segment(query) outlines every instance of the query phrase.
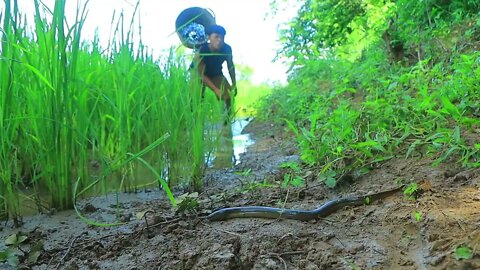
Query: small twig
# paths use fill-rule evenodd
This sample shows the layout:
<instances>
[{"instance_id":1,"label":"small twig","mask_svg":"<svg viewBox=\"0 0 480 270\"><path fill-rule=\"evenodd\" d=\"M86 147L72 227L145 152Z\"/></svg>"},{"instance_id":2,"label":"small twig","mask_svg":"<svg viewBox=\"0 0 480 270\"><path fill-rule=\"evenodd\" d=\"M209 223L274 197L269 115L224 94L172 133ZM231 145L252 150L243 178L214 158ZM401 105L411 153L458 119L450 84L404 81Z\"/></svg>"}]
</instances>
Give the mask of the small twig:
<instances>
[{"instance_id":1,"label":"small twig","mask_svg":"<svg viewBox=\"0 0 480 270\"><path fill-rule=\"evenodd\" d=\"M59 269L62 264L70 252L70 251L74 245L74 244L77 239L77 237L74 237L69 246L67 250L60 260L56 266L56 269Z\"/></svg>"},{"instance_id":2,"label":"small twig","mask_svg":"<svg viewBox=\"0 0 480 270\"><path fill-rule=\"evenodd\" d=\"M287 189L287 195L286 193L285 199L283 203L282 208L285 208L285 206L287 202L289 195L290 188Z\"/></svg>"},{"instance_id":3,"label":"small twig","mask_svg":"<svg viewBox=\"0 0 480 270\"><path fill-rule=\"evenodd\" d=\"M383 252L374 248L373 250L372 248L373 251L383 256L386 256L386 253Z\"/></svg>"},{"instance_id":4,"label":"small twig","mask_svg":"<svg viewBox=\"0 0 480 270\"><path fill-rule=\"evenodd\" d=\"M54 256L52 256L49 261L46 267L46 269L49 269L49 267L52 262L54 258Z\"/></svg>"},{"instance_id":5,"label":"small twig","mask_svg":"<svg viewBox=\"0 0 480 270\"><path fill-rule=\"evenodd\" d=\"M280 238L277 242L278 245L281 241L282 241L287 237L291 237L294 235L292 233L288 233L286 234L281 237Z\"/></svg>"},{"instance_id":6,"label":"small twig","mask_svg":"<svg viewBox=\"0 0 480 270\"><path fill-rule=\"evenodd\" d=\"M338 237L334 236L333 239L336 239L345 249L346 246L344 244Z\"/></svg>"},{"instance_id":7,"label":"small twig","mask_svg":"<svg viewBox=\"0 0 480 270\"><path fill-rule=\"evenodd\" d=\"M149 231L149 226L147 216L147 214L153 214L155 213L151 210L149 210L145 212L143 216L143 217L145 221L146 226L146 230Z\"/></svg>"}]
</instances>

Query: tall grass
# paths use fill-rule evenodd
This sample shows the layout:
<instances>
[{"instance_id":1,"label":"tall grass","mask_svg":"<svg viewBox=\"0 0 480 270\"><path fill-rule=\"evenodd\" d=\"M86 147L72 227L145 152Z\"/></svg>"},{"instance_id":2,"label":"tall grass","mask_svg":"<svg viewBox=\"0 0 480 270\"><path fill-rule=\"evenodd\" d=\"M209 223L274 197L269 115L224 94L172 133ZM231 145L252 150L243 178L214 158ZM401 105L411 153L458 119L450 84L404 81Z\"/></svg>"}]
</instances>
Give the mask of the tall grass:
<instances>
[{"instance_id":1,"label":"tall grass","mask_svg":"<svg viewBox=\"0 0 480 270\"><path fill-rule=\"evenodd\" d=\"M2 45L0 67L0 85L2 90L0 93L0 129L2 132L2 136L0 136L0 174L0 219L5 219L8 214L8 209L12 209L13 213L18 207L18 201L15 197L13 191L13 184L11 180L13 177L12 173L17 169L17 163L12 161L12 152L14 152L13 144L11 140L14 138L18 126L18 122L11 120L15 108L12 103L14 99L13 84L14 53L9 38L13 36L12 29L11 20L3 20L2 41ZM6 7L4 17L12 17L10 12L12 8L10 1L5 2Z\"/></svg>"},{"instance_id":2,"label":"tall grass","mask_svg":"<svg viewBox=\"0 0 480 270\"><path fill-rule=\"evenodd\" d=\"M50 195L53 207L60 209L72 208L76 197L95 192L107 192L112 189L118 190L135 188L138 179L147 177L161 186L174 204L171 187L181 182L200 190L206 152L210 152L213 130L204 128L206 121L215 121L219 111L216 102L202 102L200 97L201 87L185 68L184 60L172 51L163 61L155 60L142 45L135 45L134 20L130 22L128 30L124 29L123 14L118 17L113 37L105 50L100 46L97 37L92 41L85 41L81 39L82 27L87 17L87 4L77 7L76 21L68 26L65 19L66 0L56 1L51 13L39 0L34 0L35 8L33 31L19 9L16 1L5 0L5 12L0 14L3 28L0 67L0 217L17 217L22 206L20 198L26 188L34 189L33 196L38 199L40 190L46 189ZM139 167L146 168L147 174L138 175ZM73 194L76 181L77 193Z\"/></svg>"}]
</instances>

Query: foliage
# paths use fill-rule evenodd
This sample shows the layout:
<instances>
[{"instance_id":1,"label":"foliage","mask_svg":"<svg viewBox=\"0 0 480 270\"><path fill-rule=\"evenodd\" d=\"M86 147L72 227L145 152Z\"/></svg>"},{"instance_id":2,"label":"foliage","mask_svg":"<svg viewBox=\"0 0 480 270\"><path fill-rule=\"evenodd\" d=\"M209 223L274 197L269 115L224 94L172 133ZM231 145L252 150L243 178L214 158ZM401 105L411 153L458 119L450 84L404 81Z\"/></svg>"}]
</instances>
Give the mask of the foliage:
<instances>
[{"instance_id":1,"label":"foliage","mask_svg":"<svg viewBox=\"0 0 480 270\"><path fill-rule=\"evenodd\" d=\"M288 170L284 173L282 184L280 185L285 188L290 186L295 187L303 186L305 182L302 176L300 175L302 171L299 164L296 162L285 162L280 165L280 169L281 168Z\"/></svg>"},{"instance_id":2,"label":"foliage","mask_svg":"<svg viewBox=\"0 0 480 270\"><path fill-rule=\"evenodd\" d=\"M199 205L198 198L198 192L194 192L192 193L186 193L181 195L176 198L177 210L180 212L184 212L196 209Z\"/></svg>"},{"instance_id":3,"label":"foliage","mask_svg":"<svg viewBox=\"0 0 480 270\"><path fill-rule=\"evenodd\" d=\"M410 200L414 200L415 198L416 193L417 193L419 188L417 183L410 183L405 189L403 192L406 197Z\"/></svg>"},{"instance_id":4,"label":"foliage","mask_svg":"<svg viewBox=\"0 0 480 270\"><path fill-rule=\"evenodd\" d=\"M455 250L455 259L460 260L462 259L467 260L472 258L473 256L473 252L471 248L465 245L460 245L462 246L458 246Z\"/></svg>"},{"instance_id":5,"label":"foliage","mask_svg":"<svg viewBox=\"0 0 480 270\"><path fill-rule=\"evenodd\" d=\"M253 116L256 114L256 110L255 106L260 99L270 93L272 87L264 83L256 85L251 83L249 80L241 79L237 83L238 92L235 98L235 107L236 117L244 117Z\"/></svg>"},{"instance_id":6,"label":"foliage","mask_svg":"<svg viewBox=\"0 0 480 270\"><path fill-rule=\"evenodd\" d=\"M479 6L476 1L409 1L343 1L311 0L303 3L296 18L290 22L286 32L280 33L285 45L279 54L292 60L288 86L275 89L272 94L263 99L260 108L260 116L285 123L294 134L301 152L302 161L308 165L319 167L319 178L332 188L346 175L358 176L368 172L372 165L395 157L415 158L427 157L433 160L433 167L448 161L457 161L467 167L479 166L480 155L478 142L468 138L478 129L480 122L477 106L479 100L480 58L476 45L480 39L477 30L480 19ZM349 16L340 16L345 11L349 11ZM409 17L412 8L415 13Z\"/></svg>"},{"instance_id":7,"label":"foliage","mask_svg":"<svg viewBox=\"0 0 480 270\"><path fill-rule=\"evenodd\" d=\"M242 185L241 192L242 193L244 194L256 191L260 189L273 187L271 186L274 186L266 180L260 182L253 180L251 180Z\"/></svg>"},{"instance_id":8,"label":"foliage","mask_svg":"<svg viewBox=\"0 0 480 270\"><path fill-rule=\"evenodd\" d=\"M412 216L416 222L420 222L422 218L422 216L421 212L417 211L413 211L412 214Z\"/></svg>"},{"instance_id":9,"label":"foliage","mask_svg":"<svg viewBox=\"0 0 480 270\"><path fill-rule=\"evenodd\" d=\"M478 20L478 14L480 11L480 5L478 1L470 0L456 0L452 1L436 0L415 1L409 0L400 0L396 2L396 14L391 19L389 28L386 34L390 37L389 41L392 46L402 50L420 59L432 57L440 58L454 51L461 50L465 43L479 38L480 30Z\"/></svg>"},{"instance_id":10,"label":"foliage","mask_svg":"<svg viewBox=\"0 0 480 270\"><path fill-rule=\"evenodd\" d=\"M283 47L279 53L282 56L292 59L294 66L302 65L319 58L324 58L332 53L332 49L344 46L350 47L354 45L348 52L351 54L362 50L362 46L369 43L371 38L371 30L378 31L385 27L385 23L386 19L389 15L393 5L390 1L366 0L343 1L329 0L310 0L304 2L299 9L298 14L288 25L288 27L280 32L280 39L283 43Z\"/></svg>"},{"instance_id":11,"label":"foliage","mask_svg":"<svg viewBox=\"0 0 480 270\"><path fill-rule=\"evenodd\" d=\"M44 249L44 245L42 240L32 243L27 243L31 240L25 235L19 233L10 235L4 242L7 247L6 249L0 251L0 265L4 264L11 267L19 267L20 260L28 262L30 264L36 263L41 253ZM29 249L27 250L25 249L25 245Z\"/></svg>"},{"instance_id":12,"label":"foliage","mask_svg":"<svg viewBox=\"0 0 480 270\"><path fill-rule=\"evenodd\" d=\"M6 0L4 10L0 11L1 32L0 71L0 219L17 218L24 203L20 198L33 198L39 205L49 204L58 209L72 208L75 200L78 196L96 195L113 191L119 192L136 190L139 181L153 183L165 190L172 203L175 204L170 188L180 183L187 183L197 190L202 188L202 176L205 169L205 156L214 146L210 143L217 134L212 125L208 126L204 122L216 122L222 118L220 103L209 99L202 103L200 83L185 69L185 60L172 51L162 59L154 59L142 44L135 45L134 20L130 23L130 27L124 25L123 13L112 19L112 36L107 48L102 48L96 36L93 41L82 41L82 27L86 20L87 6L79 6L74 23L65 23L65 0L56 1L53 8L46 8L42 1L34 0L35 12L33 19L23 15L16 1ZM41 191L48 194L50 198L40 197ZM28 188L33 194L23 194Z\"/></svg>"}]
</instances>

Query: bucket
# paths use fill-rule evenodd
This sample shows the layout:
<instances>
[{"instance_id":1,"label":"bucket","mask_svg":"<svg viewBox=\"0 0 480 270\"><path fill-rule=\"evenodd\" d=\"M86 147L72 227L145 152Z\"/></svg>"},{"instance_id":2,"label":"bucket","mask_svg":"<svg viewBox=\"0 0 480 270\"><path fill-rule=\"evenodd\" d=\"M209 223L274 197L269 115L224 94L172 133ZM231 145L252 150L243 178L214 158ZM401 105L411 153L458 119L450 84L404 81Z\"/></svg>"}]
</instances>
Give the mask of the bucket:
<instances>
[{"instance_id":1,"label":"bucket","mask_svg":"<svg viewBox=\"0 0 480 270\"><path fill-rule=\"evenodd\" d=\"M215 24L215 18L213 13L211 10L198 7L191 7L182 11L178 16L175 23L176 32L180 39L183 45L191 49L198 48L203 44L207 42L207 36L204 30L209 26Z\"/></svg>"}]
</instances>

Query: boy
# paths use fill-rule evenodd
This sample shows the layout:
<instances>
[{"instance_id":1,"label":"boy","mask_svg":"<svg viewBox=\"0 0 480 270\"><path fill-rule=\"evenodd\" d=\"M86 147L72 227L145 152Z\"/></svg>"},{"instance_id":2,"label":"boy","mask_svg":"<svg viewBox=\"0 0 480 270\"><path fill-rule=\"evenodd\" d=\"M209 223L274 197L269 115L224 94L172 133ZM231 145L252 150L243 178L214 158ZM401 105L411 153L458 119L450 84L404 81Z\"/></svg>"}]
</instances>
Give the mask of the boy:
<instances>
[{"instance_id":1,"label":"boy","mask_svg":"<svg viewBox=\"0 0 480 270\"><path fill-rule=\"evenodd\" d=\"M227 31L221 26L217 25L207 26L206 33L208 36L208 42L204 44L200 47L199 51L195 56L195 63L198 63L198 73L203 82L204 86L208 86L215 94L218 100L223 100L228 113L231 114L231 90L236 96L236 83L235 68L232 55L232 48L224 42L224 37ZM223 74L222 69L222 64L226 61L227 63L228 70L232 83L232 87ZM203 93L205 88L204 87L202 91Z\"/></svg>"}]
</instances>

